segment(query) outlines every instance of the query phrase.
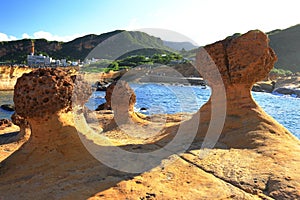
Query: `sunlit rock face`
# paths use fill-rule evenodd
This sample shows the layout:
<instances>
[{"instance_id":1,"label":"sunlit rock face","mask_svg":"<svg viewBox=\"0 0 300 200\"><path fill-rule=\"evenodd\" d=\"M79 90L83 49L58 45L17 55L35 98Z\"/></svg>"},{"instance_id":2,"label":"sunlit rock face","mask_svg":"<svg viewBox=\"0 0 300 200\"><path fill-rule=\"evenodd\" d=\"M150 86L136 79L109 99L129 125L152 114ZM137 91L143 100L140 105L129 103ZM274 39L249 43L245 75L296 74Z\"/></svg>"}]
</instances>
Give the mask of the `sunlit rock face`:
<instances>
[{"instance_id":1,"label":"sunlit rock face","mask_svg":"<svg viewBox=\"0 0 300 200\"><path fill-rule=\"evenodd\" d=\"M199 132L198 136L202 138L206 135L209 123L211 120L213 107L218 111L227 108L217 115L224 115L225 122L219 139L230 146L248 146L255 145L252 136L242 139L243 135L251 131L255 131L268 129L273 132L288 132L260 108L252 98L251 91L253 84L265 78L273 67L277 59L275 53L269 46L269 40L266 34L258 30L254 30L242 35L234 35L223 40L206 46L198 51L196 65L198 70L207 81L212 88L212 94L210 100L197 112L201 115ZM265 126L264 121L273 124L273 126Z\"/></svg>"}]
</instances>

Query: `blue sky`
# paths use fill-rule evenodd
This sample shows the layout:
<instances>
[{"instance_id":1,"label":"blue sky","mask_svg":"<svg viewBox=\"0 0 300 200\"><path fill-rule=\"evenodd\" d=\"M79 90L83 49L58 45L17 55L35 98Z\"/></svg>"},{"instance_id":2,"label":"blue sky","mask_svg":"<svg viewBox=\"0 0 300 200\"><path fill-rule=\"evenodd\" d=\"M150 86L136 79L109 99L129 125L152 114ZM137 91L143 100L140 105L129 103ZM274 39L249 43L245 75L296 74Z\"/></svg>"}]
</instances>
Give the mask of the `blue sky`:
<instances>
[{"instance_id":1,"label":"blue sky","mask_svg":"<svg viewBox=\"0 0 300 200\"><path fill-rule=\"evenodd\" d=\"M200 45L207 44L222 39L227 36L237 32L243 33L251 29L260 29L263 31L270 31L279 28L283 29L300 23L299 1L295 0L276 1L262 0L240 1L242 0L127 0L44 0L40 1L30 0L0 0L0 6L1 10L0 19L0 41L27 38L45 38L51 40L57 40L68 41L80 36L93 33L98 34L119 29L133 30L143 28L159 28L168 29L183 34Z\"/></svg>"}]
</instances>

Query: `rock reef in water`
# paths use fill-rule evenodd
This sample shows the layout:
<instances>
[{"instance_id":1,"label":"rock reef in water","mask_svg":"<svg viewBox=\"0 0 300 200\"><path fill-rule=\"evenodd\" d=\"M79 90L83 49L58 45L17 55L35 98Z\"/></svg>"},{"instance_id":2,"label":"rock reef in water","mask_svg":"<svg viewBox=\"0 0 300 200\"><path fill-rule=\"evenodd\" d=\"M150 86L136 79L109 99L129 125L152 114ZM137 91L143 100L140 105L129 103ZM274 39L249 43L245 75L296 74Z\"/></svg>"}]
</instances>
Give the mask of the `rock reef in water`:
<instances>
[{"instance_id":1,"label":"rock reef in water","mask_svg":"<svg viewBox=\"0 0 300 200\"><path fill-rule=\"evenodd\" d=\"M191 119L180 124L186 128L186 135L190 134L189 129L195 122L199 127L195 140L188 152L179 154L175 151L173 156L163 160L161 165L139 175L123 173L105 166L92 157L82 144L75 128L73 119L71 101L75 101L82 105L88 95L88 91L83 97L79 94L71 95L77 91L86 91L84 85L74 86L74 79L62 71L54 69L40 69L20 78L16 86L14 95L16 113L15 120L22 124L26 121L29 125L23 127L31 131L31 136L27 143L12 155L1 163L0 174L0 199L9 199L31 198L40 199L46 198L59 199L82 199L94 196L90 199L201 199L300 199L300 142L286 129L263 111L252 98L250 91L255 82L263 79L273 66L276 59L274 52L269 48L267 35L259 31L251 31L238 37L231 37L203 48L207 51L200 50L197 57L197 66L199 71L209 83L212 88L212 95L210 99ZM220 133L212 131L213 135L220 135L215 147L208 152L200 148L206 138L214 108L227 108L224 116L225 122ZM135 99L126 84L121 84L119 89L115 86L114 91L121 102L113 111L117 114L132 117L134 101ZM131 145L133 149L149 151L154 144L159 148L172 139L178 129L178 125L164 128L159 138L149 139L143 144ZM203 152L207 152L207 156L199 157ZM40 80L41 84L35 84L35 80ZM114 107L114 96L112 96L112 107ZM11 182L16 186L12 188ZM216 74L216 68L220 73Z\"/></svg>"}]
</instances>

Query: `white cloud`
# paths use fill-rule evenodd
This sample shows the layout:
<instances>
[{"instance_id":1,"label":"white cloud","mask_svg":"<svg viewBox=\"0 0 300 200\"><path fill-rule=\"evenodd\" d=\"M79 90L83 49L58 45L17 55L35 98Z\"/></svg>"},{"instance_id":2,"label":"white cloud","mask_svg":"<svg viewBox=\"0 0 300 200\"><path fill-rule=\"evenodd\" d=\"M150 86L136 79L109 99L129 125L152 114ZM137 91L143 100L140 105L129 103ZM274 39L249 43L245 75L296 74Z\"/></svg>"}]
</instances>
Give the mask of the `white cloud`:
<instances>
[{"instance_id":1,"label":"white cloud","mask_svg":"<svg viewBox=\"0 0 300 200\"><path fill-rule=\"evenodd\" d=\"M0 33L0 41L7 41L16 40L18 39L14 36L10 36L12 35L8 36L8 35L4 33Z\"/></svg>"},{"instance_id":2,"label":"white cloud","mask_svg":"<svg viewBox=\"0 0 300 200\"><path fill-rule=\"evenodd\" d=\"M30 39L28 38L37 39L42 39L40 38L46 39L50 41L60 41L67 42L79 37L86 35L87 34L77 34L61 36L52 34L52 33L44 31L39 31L35 32L31 35L30 35L27 33L23 33L21 37L22 38L18 38L14 36L5 34L0 32L0 41L8 41L22 39Z\"/></svg>"},{"instance_id":3,"label":"white cloud","mask_svg":"<svg viewBox=\"0 0 300 200\"><path fill-rule=\"evenodd\" d=\"M70 41L74 39L85 35L86 34L76 34L64 36L53 35L52 33L44 31L39 31L34 33L33 32L33 37L29 37L31 38L38 39L46 39L50 41L61 41L65 42Z\"/></svg>"},{"instance_id":4,"label":"white cloud","mask_svg":"<svg viewBox=\"0 0 300 200\"><path fill-rule=\"evenodd\" d=\"M127 26L126 25L124 29L127 30L132 30L137 29L141 27L139 23L137 18L132 18Z\"/></svg>"},{"instance_id":5,"label":"white cloud","mask_svg":"<svg viewBox=\"0 0 300 200\"><path fill-rule=\"evenodd\" d=\"M22 36L23 39L27 39L31 37L26 33L23 33Z\"/></svg>"}]
</instances>

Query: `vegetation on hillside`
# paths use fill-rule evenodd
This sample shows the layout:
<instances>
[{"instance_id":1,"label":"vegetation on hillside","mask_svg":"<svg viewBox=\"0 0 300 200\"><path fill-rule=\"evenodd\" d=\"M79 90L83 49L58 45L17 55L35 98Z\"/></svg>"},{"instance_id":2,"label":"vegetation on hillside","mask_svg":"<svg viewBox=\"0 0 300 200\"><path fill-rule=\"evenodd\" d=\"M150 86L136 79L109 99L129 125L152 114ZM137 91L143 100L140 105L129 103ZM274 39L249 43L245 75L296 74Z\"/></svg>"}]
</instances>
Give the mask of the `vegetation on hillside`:
<instances>
[{"instance_id":1,"label":"vegetation on hillside","mask_svg":"<svg viewBox=\"0 0 300 200\"><path fill-rule=\"evenodd\" d=\"M117 71L123 69L129 69L134 68L140 66L154 66L154 64L161 64L168 65L173 63L171 62L186 62L180 54L176 53L168 53L164 54L155 54L150 57L143 55L139 55L129 56L125 58L113 61L105 59L103 59L97 62L89 64L84 66L81 70L87 72L109 72L110 70L115 71Z\"/></svg>"},{"instance_id":2,"label":"vegetation on hillside","mask_svg":"<svg viewBox=\"0 0 300 200\"><path fill-rule=\"evenodd\" d=\"M276 76L289 76L293 74L293 72L289 70L274 68L273 68L270 73L270 74L274 74Z\"/></svg>"},{"instance_id":3,"label":"vegetation on hillside","mask_svg":"<svg viewBox=\"0 0 300 200\"><path fill-rule=\"evenodd\" d=\"M278 60L275 64L276 69L277 68L281 68L285 70L289 70L293 72L300 72L300 24L299 24L292 27L282 30L277 29L268 33L267 33L270 39L270 45L271 47L275 52L278 58Z\"/></svg>"}]
</instances>

